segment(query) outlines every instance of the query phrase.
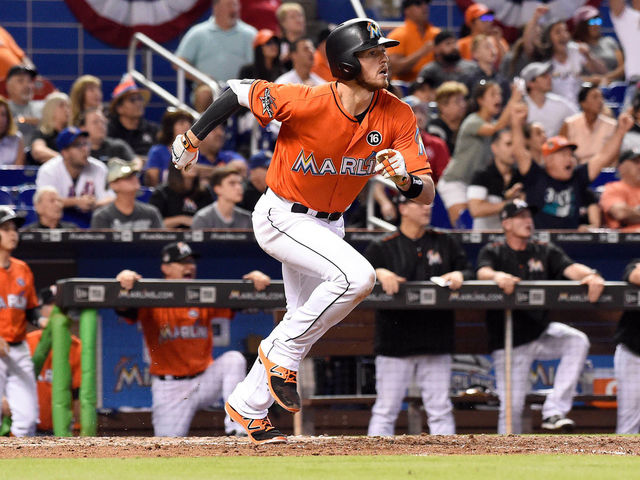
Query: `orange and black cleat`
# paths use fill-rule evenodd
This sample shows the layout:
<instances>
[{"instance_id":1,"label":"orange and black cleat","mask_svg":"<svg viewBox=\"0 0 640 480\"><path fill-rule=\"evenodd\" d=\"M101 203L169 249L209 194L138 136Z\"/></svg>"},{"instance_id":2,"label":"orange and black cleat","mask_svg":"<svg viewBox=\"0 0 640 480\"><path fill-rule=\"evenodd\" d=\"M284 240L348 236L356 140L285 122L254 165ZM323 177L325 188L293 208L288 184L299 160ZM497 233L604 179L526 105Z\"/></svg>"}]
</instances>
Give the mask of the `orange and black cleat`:
<instances>
[{"instance_id":1,"label":"orange and black cleat","mask_svg":"<svg viewBox=\"0 0 640 480\"><path fill-rule=\"evenodd\" d=\"M268 359L259 346L259 357L261 362L265 368L268 379L268 384L271 394L279 405L286 410L294 413L300 411L301 403L299 395L297 391L297 372L275 364Z\"/></svg>"},{"instance_id":2,"label":"orange and black cleat","mask_svg":"<svg viewBox=\"0 0 640 480\"><path fill-rule=\"evenodd\" d=\"M247 433L250 440L255 444L280 443L286 443L286 436L274 427L272 425L267 416L261 419L255 419L244 417L226 402L225 405L225 410L231 419L243 427Z\"/></svg>"}]
</instances>

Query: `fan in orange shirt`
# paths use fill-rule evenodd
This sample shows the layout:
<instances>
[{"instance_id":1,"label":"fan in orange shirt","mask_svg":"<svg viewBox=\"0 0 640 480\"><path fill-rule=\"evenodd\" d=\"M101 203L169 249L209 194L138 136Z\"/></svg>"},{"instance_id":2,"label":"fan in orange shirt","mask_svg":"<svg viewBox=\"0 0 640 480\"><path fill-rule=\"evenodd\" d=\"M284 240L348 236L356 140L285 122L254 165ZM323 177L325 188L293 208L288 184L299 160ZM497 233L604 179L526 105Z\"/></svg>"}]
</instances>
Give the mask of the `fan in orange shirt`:
<instances>
[{"instance_id":1,"label":"fan in orange shirt","mask_svg":"<svg viewBox=\"0 0 640 480\"><path fill-rule=\"evenodd\" d=\"M261 80L229 80L230 89L220 96L186 134L178 136L172 146L172 160L178 168L192 168L198 156L197 146L209 131L242 106L248 107L263 127L275 119L282 124L267 175L268 190L256 204L253 214L254 235L261 248L281 262L288 309L284 319L260 345L258 359L245 379L230 396L225 408L231 417L243 426L254 443L270 443L287 441L282 433L272 426L266 414L274 400L291 413L300 409L296 378L299 364L315 342L331 327L339 322L369 294L375 283L375 271L368 261L344 240L344 213L370 178L378 173L394 182L401 194L415 202L428 204L433 201L434 189L431 172L415 117L410 107L386 90L389 85L389 60L385 47L398 45L397 41L382 37L380 27L371 19L354 19L340 25L330 33L326 45L327 59L337 82L313 87L292 84L278 85Z\"/></svg>"},{"instance_id":2,"label":"fan in orange shirt","mask_svg":"<svg viewBox=\"0 0 640 480\"><path fill-rule=\"evenodd\" d=\"M503 37L501 27L494 23L494 12L485 5L481 3L474 3L465 10L465 23L470 30L470 34L458 40L457 45L462 58L468 60L473 60L472 47L473 38L477 35L481 34L486 35L492 40L498 54L495 65L497 69L504 54L509 51L509 45Z\"/></svg>"}]
</instances>

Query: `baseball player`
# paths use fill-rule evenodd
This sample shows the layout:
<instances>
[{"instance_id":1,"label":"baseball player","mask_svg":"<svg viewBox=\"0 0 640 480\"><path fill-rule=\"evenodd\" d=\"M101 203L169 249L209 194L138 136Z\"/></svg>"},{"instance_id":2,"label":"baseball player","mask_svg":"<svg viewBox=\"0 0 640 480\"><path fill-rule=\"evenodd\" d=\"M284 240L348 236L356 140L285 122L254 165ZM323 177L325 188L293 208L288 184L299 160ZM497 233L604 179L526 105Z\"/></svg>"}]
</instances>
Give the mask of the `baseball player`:
<instances>
[{"instance_id":1,"label":"baseball player","mask_svg":"<svg viewBox=\"0 0 640 480\"><path fill-rule=\"evenodd\" d=\"M188 132L177 137L172 146L173 161L177 168L191 168L198 156L197 146L209 131L242 106L247 107L264 127L273 120L283 122L267 175L268 190L257 203L252 217L255 236L262 249L281 262L287 302L287 312L283 320L260 345L258 358L244 381L234 390L225 407L232 418L245 427L254 443L283 442L287 439L272 426L267 416L269 406L275 401L287 411L296 412L301 410L296 378L299 365L313 344L332 326L341 320L370 293L375 281L375 271L363 256L343 240L344 226L343 214L370 178L377 173L392 180L403 195L421 203L430 203L434 196L433 182L415 118L409 106L386 91L389 81L389 61L385 48L399 43L383 37L377 23L369 19L354 19L339 25L327 38L326 51L332 73L339 81L314 87L291 84L280 85L260 80L229 80L229 88L207 110Z\"/></svg>"},{"instance_id":2,"label":"baseball player","mask_svg":"<svg viewBox=\"0 0 640 480\"><path fill-rule=\"evenodd\" d=\"M38 304L32 272L26 263L11 256L12 251L17 247L19 239L17 229L24 224L24 218L19 216L8 206L0 206L0 398L6 396L12 415L11 433L15 436L29 436L34 434L38 417L38 404L35 375L29 349L25 341L27 319L36 325L39 318Z\"/></svg>"},{"instance_id":3,"label":"baseball player","mask_svg":"<svg viewBox=\"0 0 640 480\"><path fill-rule=\"evenodd\" d=\"M455 425L452 405L449 397L451 373L451 355L454 350L454 312L450 310L436 310L426 313L420 310L381 310L376 312L376 325L374 345L376 356L376 387L377 397L373 409L368 431L369 435L389 436L394 434L394 425L401 408L406 389L414 378L421 391L431 434L455 434ZM464 280L474 278L474 273L462 246L455 238L444 232L430 229L431 206L409 201L398 194L398 208L400 215L399 231L368 246L365 256L376 269L376 274L385 292L390 295L397 294L400 283L407 281L424 281L438 275L453 290L458 289Z\"/></svg>"},{"instance_id":4,"label":"baseball player","mask_svg":"<svg viewBox=\"0 0 640 480\"><path fill-rule=\"evenodd\" d=\"M625 311L620 319L615 336L617 345L614 357L614 366L617 389L617 424L616 433L623 434L635 434L640 433L640 391L637 387L640 383L640 332L639 313L635 311ZM640 259L635 259L626 266L623 280L640 286Z\"/></svg>"},{"instance_id":5,"label":"baseball player","mask_svg":"<svg viewBox=\"0 0 640 480\"><path fill-rule=\"evenodd\" d=\"M132 322L140 322L145 342L150 358L150 372L152 376L152 420L155 436L186 436L194 415L198 409L212 405L221 397L226 401L233 388L241 381L246 372L246 360L238 351L228 351L213 360L211 355L213 345L212 320L216 318L233 318L231 309L187 307L163 308L118 309L119 314ZM167 244L163 249L161 269L165 279L171 280L196 278L196 255L185 242ZM122 270L116 278L125 290L130 290L141 276L132 270ZM263 290L270 282L270 278L262 272L254 271L243 277L252 281L257 290ZM227 416L225 420L225 432L229 435L239 434L244 435L244 430Z\"/></svg>"},{"instance_id":6,"label":"baseball player","mask_svg":"<svg viewBox=\"0 0 640 480\"><path fill-rule=\"evenodd\" d=\"M547 311L513 310L513 350L511 371L512 385L512 433L522 433L522 416L526 396L530 388L530 368L534 359L548 360L560 358L552 391L546 398L542 411L542 428L549 431L571 431L575 425L574 421L566 417L572 406L572 400L589 348L589 340L583 332L562 323L550 322ZM516 283L522 280L576 280L588 286L588 298L590 302L596 302L604 290L604 280L597 271L571 260L559 246L531 240L534 230L531 207L524 200L515 199L506 203L500 215L505 240L485 245L479 252L477 263L477 276L479 280L493 280L508 295L512 294ZM493 357L498 394L501 400L499 416L498 433L505 433L505 401L504 311L487 311L487 320L490 350Z\"/></svg>"}]
</instances>

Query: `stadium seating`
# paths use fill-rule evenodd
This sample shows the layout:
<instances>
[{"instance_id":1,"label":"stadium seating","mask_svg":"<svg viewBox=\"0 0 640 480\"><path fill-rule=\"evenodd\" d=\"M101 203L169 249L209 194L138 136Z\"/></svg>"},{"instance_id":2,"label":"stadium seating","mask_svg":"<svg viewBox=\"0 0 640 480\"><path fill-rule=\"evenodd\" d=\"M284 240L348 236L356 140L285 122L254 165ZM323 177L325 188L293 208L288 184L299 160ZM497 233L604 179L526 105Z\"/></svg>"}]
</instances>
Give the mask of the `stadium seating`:
<instances>
[{"instance_id":1,"label":"stadium seating","mask_svg":"<svg viewBox=\"0 0 640 480\"><path fill-rule=\"evenodd\" d=\"M141 186L138 192L137 197L136 199L141 202L148 203L149 200L155 188L151 187Z\"/></svg>"},{"instance_id":2,"label":"stadium seating","mask_svg":"<svg viewBox=\"0 0 640 480\"><path fill-rule=\"evenodd\" d=\"M0 185L7 187L18 186L29 184L34 184L38 170L37 166L4 165L0 167Z\"/></svg>"},{"instance_id":3,"label":"stadium seating","mask_svg":"<svg viewBox=\"0 0 640 480\"><path fill-rule=\"evenodd\" d=\"M4 187L0 187L0 205L15 205L13 194L10 188Z\"/></svg>"},{"instance_id":4,"label":"stadium seating","mask_svg":"<svg viewBox=\"0 0 640 480\"><path fill-rule=\"evenodd\" d=\"M24 185L18 188L17 196L18 204L20 208L29 207L33 207L33 197L36 191L37 187L33 184L29 185Z\"/></svg>"}]
</instances>

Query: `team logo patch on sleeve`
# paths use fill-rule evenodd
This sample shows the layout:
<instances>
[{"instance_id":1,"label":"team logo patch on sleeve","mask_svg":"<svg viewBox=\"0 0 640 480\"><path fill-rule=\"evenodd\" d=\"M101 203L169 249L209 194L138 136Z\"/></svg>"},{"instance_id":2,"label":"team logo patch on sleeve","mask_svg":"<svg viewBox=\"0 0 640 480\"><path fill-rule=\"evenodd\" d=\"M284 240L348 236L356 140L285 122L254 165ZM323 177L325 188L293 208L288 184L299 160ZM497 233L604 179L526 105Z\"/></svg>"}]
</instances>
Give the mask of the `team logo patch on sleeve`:
<instances>
[{"instance_id":1,"label":"team logo patch on sleeve","mask_svg":"<svg viewBox=\"0 0 640 480\"><path fill-rule=\"evenodd\" d=\"M262 114L268 114L269 118L273 118L274 114L273 108L277 108L275 100L271 94L269 88L266 88L263 96L259 97L260 102L261 101L263 109Z\"/></svg>"},{"instance_id":2,"label":"team logo patch on sleeve","mask_svg":"<svg viewBox=\"0 0 640 480\"><path fill-rule=\"evenodd\" d=\"M380 132L374 130L368 133L366 139L368 144L372 146L377 146L381 144L382 140L382 136Z\"/></svg>"}]
</instances>

